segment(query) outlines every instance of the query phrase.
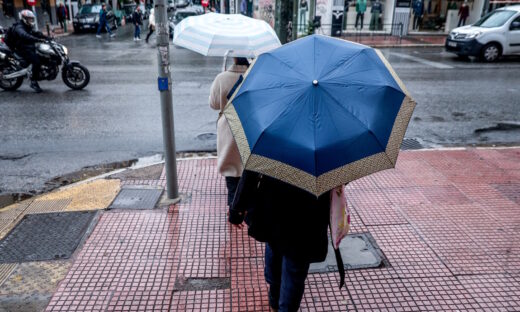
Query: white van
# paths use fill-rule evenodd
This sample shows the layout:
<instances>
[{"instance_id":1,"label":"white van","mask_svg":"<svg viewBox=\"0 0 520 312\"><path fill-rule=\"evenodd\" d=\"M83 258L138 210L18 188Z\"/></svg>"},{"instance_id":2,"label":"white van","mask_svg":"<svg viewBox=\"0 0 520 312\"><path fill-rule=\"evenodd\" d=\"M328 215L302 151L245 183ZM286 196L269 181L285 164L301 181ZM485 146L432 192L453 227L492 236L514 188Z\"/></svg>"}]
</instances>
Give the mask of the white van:
<instances>
[{"instance_id":1,"label":"white van","mask_svg":"<svg viewBox=\"0 0 520 312\"><path fill-rule=\"evenodd\" d=\"M477 56L488 62L492 62L497 60L502 55L520 54L520 5L514 5L501 8L487 14L474 24L453 29L446 40L445 47L448 52L452 52L460 56Z\"/></svg>"}]
</instances>

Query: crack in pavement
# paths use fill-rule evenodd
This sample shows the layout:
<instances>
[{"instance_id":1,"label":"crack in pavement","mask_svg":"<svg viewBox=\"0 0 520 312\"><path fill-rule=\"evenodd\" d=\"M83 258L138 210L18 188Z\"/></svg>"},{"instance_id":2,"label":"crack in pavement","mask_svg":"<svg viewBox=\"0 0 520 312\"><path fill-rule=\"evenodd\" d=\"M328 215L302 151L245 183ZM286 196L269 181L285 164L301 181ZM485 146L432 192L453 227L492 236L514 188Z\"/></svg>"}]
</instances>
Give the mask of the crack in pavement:
<instances>
[{"instance_id":1,"label":"crack in pavement","mask_svg":"<svg viewBox=\"0 0 520 312\"><path fill-rule=\"evenodd\" d=\"M23 159L32 155L32 153L28 154L16 155L0 155L0 160L7 160L14 161Z\"/></svg>"}]
</instances>

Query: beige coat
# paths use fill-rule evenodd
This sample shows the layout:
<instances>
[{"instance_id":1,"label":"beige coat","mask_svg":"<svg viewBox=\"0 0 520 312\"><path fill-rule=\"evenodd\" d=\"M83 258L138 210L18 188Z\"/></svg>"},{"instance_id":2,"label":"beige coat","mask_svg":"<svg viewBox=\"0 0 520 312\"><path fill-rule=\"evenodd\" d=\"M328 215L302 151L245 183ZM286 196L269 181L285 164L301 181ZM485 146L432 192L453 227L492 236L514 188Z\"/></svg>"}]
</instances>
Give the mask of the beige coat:
<instances>
[{"instance_id":1,"label":"beige coat","mask_svg":"<svg viewBox=\"0 0 520 312\"><path fill-rule=\"evenodd\" d=\"M232 65L228 70L217 75L211 87L209 102L211 108L219 111L219 118L217 124L217 156L218 154L217 167L218 171L224 176L229 177L240 177L242 173L243 168L238 149L230 128L228 123L222 113L227 102L227 95L238 80L240 75L245 73L247 66L237 65Z\"/></svg>"}]
</instances>

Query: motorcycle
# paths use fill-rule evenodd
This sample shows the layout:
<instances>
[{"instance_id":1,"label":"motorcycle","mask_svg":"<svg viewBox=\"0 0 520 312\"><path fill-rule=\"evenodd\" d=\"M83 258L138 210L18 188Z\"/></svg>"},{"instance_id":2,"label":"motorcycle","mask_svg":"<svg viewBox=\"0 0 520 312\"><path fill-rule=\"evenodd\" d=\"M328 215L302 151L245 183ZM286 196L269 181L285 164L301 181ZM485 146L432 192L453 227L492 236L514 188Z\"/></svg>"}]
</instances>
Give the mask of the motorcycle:
<instances>
[{"instance_id":1,"label":"motorcycle","mask_svg":"<svg viewBox=\"0 0 520 312\"><path fill-rule=\"evenodd\" d=\"M61 65L61 76L64 83L70 88L74 90L80 90L84 88L88 85L90 78L90 74L87 68L82 65L78 62L69 60L67 47L53 40L47 40L41 43L36 43L36 51L41 61L41 67L37 80L53 80L57 78ZM23 79L31 77L31 70L32 66L21 57L14 52L6 45L0 42L0 88L10 91L16 90L23 84Z\"/></svg>"}]
</instances>

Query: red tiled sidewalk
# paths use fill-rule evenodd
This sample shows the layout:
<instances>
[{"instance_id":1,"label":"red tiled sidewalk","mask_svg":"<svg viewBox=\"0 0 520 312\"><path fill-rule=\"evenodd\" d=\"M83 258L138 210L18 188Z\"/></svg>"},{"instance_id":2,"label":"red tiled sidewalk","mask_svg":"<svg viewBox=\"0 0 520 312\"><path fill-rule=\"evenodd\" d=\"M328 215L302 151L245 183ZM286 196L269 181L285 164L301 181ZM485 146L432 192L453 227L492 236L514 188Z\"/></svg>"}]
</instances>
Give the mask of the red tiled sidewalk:
<instances>
[{"instance_id":1,"label":"red tiled sidewalk","mask_svg":"<svg viewBox=\"0 0 520 312\"><path fill-rule=\"evenodd\" d=\"M520 149L469 149L449 151L417 151L401 152L396 169L384 171L349 184L347 195L353 211L353 232L370 232L391 264L384 268L347 271L346 289L337 290L337 273L309 275L301 311L520 311ZM216 172L216 161L212 159L179 161L179 185L187 199L181 204L166 210L120 212L116 211L105 212L49 304L48 311L269 311L266 296L267 287L263 278L263 246L247 237L246 232L231 229L226 222L225 187L223 180ZM181 290L178 285L187 278L229 278L231 288L207 290ZM153 185L164 185L164 180L154 180Z\"/></svg>"}]
</instances>

